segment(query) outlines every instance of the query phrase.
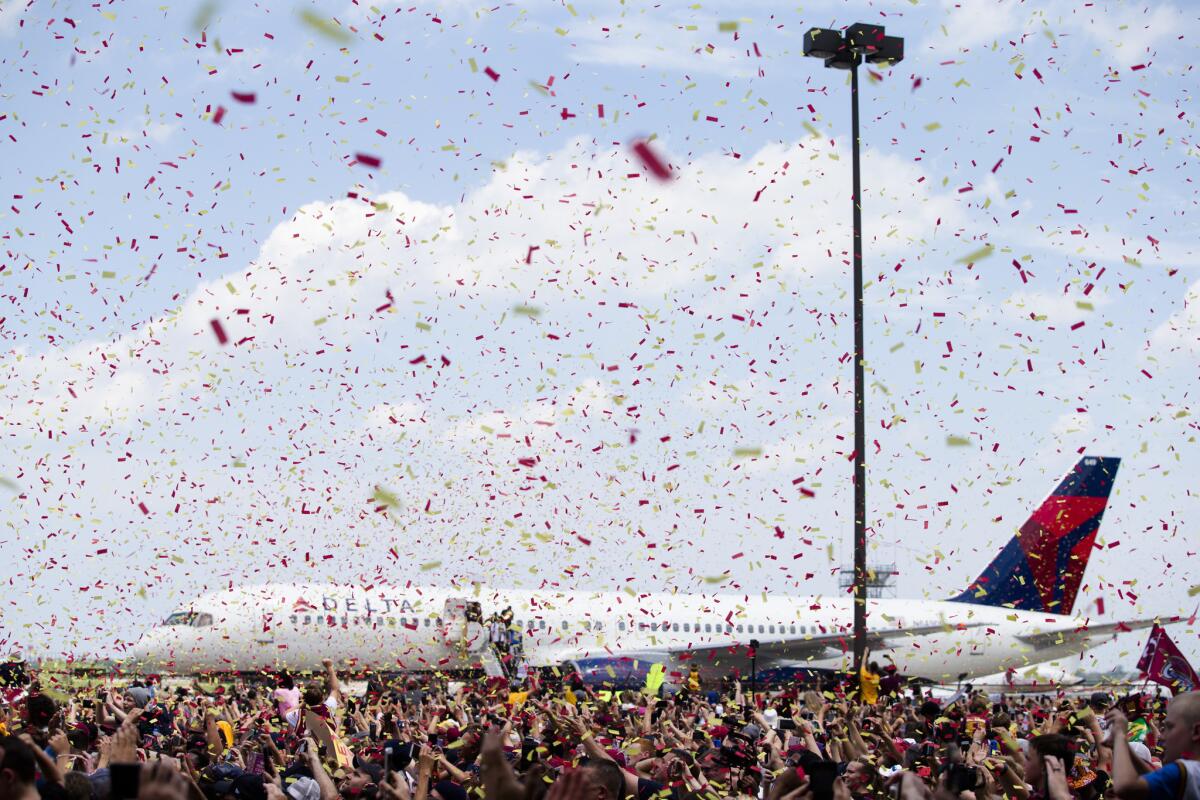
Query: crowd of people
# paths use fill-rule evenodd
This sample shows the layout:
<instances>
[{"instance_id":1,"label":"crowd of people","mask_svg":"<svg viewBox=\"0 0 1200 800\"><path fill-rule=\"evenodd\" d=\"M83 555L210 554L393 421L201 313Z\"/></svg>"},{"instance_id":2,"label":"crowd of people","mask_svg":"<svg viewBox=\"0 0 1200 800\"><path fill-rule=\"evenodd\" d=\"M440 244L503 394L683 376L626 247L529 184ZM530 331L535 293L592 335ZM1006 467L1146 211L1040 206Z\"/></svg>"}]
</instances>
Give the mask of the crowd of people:
<instances>
[{"instance_id":1,"label":"crowd of people","mask_svg":"<svg viewBox=\"0 0 1200 800\"><path fill-rule=\"evenodd\" d=\"M285 673L233 678L223 683L166 686L154 676L74 689L31 671L3 688L0 698L0 800L599 800L719 800L726 797L777 800L1087 800L1199 800L1200 784L1200 693L1181 694L1169 700L1156 694L994 695L964 689L942 702L898 680L811 680L749 689L732 678L716 686L703 686L696 671L678 677L673 692L620 691L584 684L579 675L531 674L518 686L503 678L435 675L362 676L355 694L329 660L322 675L304 677Z\"/></svg>"}]
</instances>

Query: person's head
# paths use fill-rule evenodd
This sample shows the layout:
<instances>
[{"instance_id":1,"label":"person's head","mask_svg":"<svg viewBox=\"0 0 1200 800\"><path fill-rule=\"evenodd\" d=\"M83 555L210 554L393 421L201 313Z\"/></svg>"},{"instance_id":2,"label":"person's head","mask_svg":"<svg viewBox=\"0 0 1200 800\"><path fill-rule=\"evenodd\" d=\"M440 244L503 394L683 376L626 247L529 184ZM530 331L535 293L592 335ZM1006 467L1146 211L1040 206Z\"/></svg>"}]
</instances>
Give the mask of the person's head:
<instances>
[{"instance_id":1,"label":"person's head","mask_svg":"<svg viewBox=\"0 0 1200 800\"><path fill-rule=\"evenodd\" d=\"M313 682L309 684L304 691L303 699L305 704L309 706L317 706L324 702L325 697L325 693L321 684Z\"/></svg>"},{"instance_id":2,"label":"person's head","mask_svg":"<svg viewBox=\"0 0 1200 800\"><path fill-rule=\"evenodd\" d=\"M67 772L64 776L64 786L67 797L71 800L92 800L93 794L93 789L92 782L87 775L81 772L75 770Z\"/></svg>"},{"instance_id":3,"label":"person's head","mask_svg":"<svg viewBox=\"0 0 1200 800\"><path fill-rule=\"evenodd\" d=\"M289 690L294 689L294 680L290 673L284 671L279 674L278 679L278 687L282 689Z\"/></svg>"},{"instance_id":4,"label":"person's head","mask_svg":"<svg viewBox=\"0 0 1200 800\"><path fill-rule=\"evenodd\" d=\"M877 662L875 661L871 661L868 666L869 670L872 674L879 675L882 671Z\"/></svg>"},{"instance_id":5,"label":"person's head","mask_svg":"<svg viewBox=\"0 0 1200 800\"><path fill-rule=\"evenodd\" d=\"M351 772L338 788L343 797L359 797L365 794L369 796L373 794L372 787L377 787L384 777L382 766L374 763L364 762Z\"/></svg>"},{"instance_id":6,"label":"person's head","mask_svg":"<svg viewBox=\"0 0 1200 800\"><path fill-rule=\"evenodd\" d=\"M429 795L432 800L468 800L468 796L466 790L458 784L449 780L443 780L435 783Z\"/></svg>"},{"instance_id":7,"label":"person's head","mask_svg":"<svg viewBox=\"0 0 1200 800\"><path fill-rule=\"evenodd\" d=\"M1073 765L1074 753L1071 747L1070 739L1062 734L1045 734L1030 739L1028 755L1025 766L1025 781L1036 788L1040 787L1044 777L1043 760L1049 756L1057 757L1063 762L1064 770L1069 773Z\"/></svg>"},{"instance_id":8,"label":"person's head","mask_svg":"<svg viewBox=\"0 0 1200 800\"><path fill-rule=\"evenodd\" d=\"M1165 720L1162 727L1161 744L1163 750L1162 763L1170 763L1182 758L1191 759L1200 753L1200 692L1190 692L1174 697L1169 703Z\"/></svg>"},{"instance_id":9,"label":"person's head","mask_svg":"<svg viewBox=\"0 0 1200 800\"><path fill-rule=\"evenodd\" d=\"M26 743L14 736L6 736L0 739L0 800L19 797L26 793L36 778L36 763L34 753Z\"/></svg>"},{"instance_id":10,"label":"person's head","mask_svg":"<svg viewBox=\"0 0 1200 800\"><path fill-rule=\"evenodd\" d=\"M30 726L34 728L44 728L49 727L53 719L58 713L58 707L56 701L44 694L38 693L29 695L26 701L26 714Z\"/></svg>"},{"instance_id":11,"label":"person's head","mask_svg":"<svg viewBox=\"0 0 1200 800\"><path fill-rule=\"evenodd\" d=\"M625 780L623 771L615 762L604 760L590 760L582 767L589 786L588 800L623 800Z\"/></svg>"},{"instance_id":12,"label":"person's head","mask_svg":"<svg viewBox=\"0 0 1200 800\"><path fill-rule=\"evenodd\" d=\"M150 704L151 698L151 691L143 687L134 686L126 690L123 699L126 713L136 708L145 708Z\"/></svg>"},{"instance_id":13,"label":"person's head","mask_svg":"<svg viewBox=\"0 0 1200 800\"><path fill-rule=\"evenodd\" d=\"M860 792L866 789L872 782L875 772L871 765L861 760L853 760L848 763L845 769L844 778L848 788L853 792Z\"/></svg>"}]
</instances>

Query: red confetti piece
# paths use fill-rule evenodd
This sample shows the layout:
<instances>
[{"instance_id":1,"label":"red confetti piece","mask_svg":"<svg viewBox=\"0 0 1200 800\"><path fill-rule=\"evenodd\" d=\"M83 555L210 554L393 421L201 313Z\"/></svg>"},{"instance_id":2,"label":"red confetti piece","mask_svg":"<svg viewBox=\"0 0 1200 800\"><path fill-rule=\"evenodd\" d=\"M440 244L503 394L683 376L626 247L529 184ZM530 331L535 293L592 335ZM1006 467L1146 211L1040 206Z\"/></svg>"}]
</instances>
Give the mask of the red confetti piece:
<instances>
[{"instance_id":1,"label":"red confetti piece","mask_svg":"<svg viewBox=\"0 0 1200 800\"><path fill-rule=\"evenodd\" d=\"M495 82L498 82L500 75L493 69L489 66L484 69L484 73L492 80Z\"/></svg>"},{"instance_id":2,"label":"red confetti piece","mask_svg":"<svg viewBox=\"0 0 1200 800\"><path fill-rule=\"evenodd\" d=\"M647 142L639 140L632 145L632 149L646 168L659 180L668 180L672 178L672 173L668 165L662 161L658 155L650 148Z\"/></svg>"},{"instance_id":3,"label":"red confetti piece","mask_svg":"<svg viewBox=\"0 0 1200 800\"><path fill-rule=\"evenodd\" d=\"M246 104L254 104L256 101L256 94L253 92L240 92L232 91L231 96L238 102Z\"/></svg>"},{"instance_id":4,"label":"red confetti piece","mask_svg":"<svg viewBox=\"0 0 1200 800\"><path fill-rule=\"evenodd\" d=\"M1104 600L1101 596L1101 598L1097 598L1097 613L1102 616L1105 612L1105 607Z\"/></svg>"},{"instance_id":5,"label":"red confetti piece","mask_svg":"<svg viewBox=\"0 0 1200 800\"><path fill-rule=\"evenodd\" d=\"M144 502L139 502L138 507L144 515L149 515L149 510Z\"/></svg>"},{"instance_id":6,"label":"red confetti piece","mask_svg":"<svg viewBox=\"0 0 1200 800\"><path fill-rule=\"evenodd\" d=\"M1079 321L1081 322L1076 323L1071 326L1071 330L1076 330L1084 326L1085 322L1083 321Z\"/></svg>"},{"instance_id":7,"label":"red confetti piece","mask_svg":"<svg viewBox=\"0 0 1200 800\"><path fill-rule=\"evenodd\" d=\"M217 106L212 118L212 122L215 124L220 125L226 113L226 109L222 106Z\"/></svg>"},{"instance_id":8,"label":"red confetti piece","mask_svg":"<svg viewBox=\"0 0 1200 800\"><path fill-rule=\"evenodd\" d=\"M216 319L211 319L210 324L213 332L216 337L219 344L224 346L228 341L228 337L220 320Z\"/></svg>"},{"instance_id":9,"label":"red confetti piece","mask_svg":"<svg viewBox=\"0 0 1200 800\"><path fill-rule=\"evenodd\" d=\"M361 164L370 168L377 168L381 166L382 160L378 157L362 153L356 153L355 159L357 163Z\"/></svg>"}]
</instances>

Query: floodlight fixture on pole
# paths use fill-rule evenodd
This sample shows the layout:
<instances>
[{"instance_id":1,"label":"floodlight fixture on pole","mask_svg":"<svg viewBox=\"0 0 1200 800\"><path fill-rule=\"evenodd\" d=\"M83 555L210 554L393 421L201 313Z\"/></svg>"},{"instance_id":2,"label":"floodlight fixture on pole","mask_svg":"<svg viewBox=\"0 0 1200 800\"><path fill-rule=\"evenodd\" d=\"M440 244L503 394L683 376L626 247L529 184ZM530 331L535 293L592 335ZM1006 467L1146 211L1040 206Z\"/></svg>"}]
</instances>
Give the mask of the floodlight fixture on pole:
<instances>
[{"instance_id":1,"label":"floodlight fixture on pole","mask_svg":"<svg viewBox=\"0 0 1200 800\"><path fill-rule=\"evenodd\" d=\"M804 36L803 55L822 59L826 67L849 70L851 74L852 204L853 237L854 331L854 382L855 404L854 470L854 670L856 675L860 673L866 648L866 619L867 615L865 414L862 230L861 207L858 65L864 63L892 66L904 58L903 38L886 35L883 25L856 23L843 30L812 28Z\"/></svg>"}]
</instances>

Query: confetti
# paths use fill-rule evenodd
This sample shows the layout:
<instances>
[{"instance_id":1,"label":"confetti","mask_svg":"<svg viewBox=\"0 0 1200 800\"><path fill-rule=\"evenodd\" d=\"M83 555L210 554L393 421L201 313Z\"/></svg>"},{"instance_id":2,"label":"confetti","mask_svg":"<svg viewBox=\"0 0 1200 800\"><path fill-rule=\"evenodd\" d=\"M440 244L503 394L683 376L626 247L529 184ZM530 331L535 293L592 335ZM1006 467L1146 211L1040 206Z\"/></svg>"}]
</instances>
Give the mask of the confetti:
<instances>
[{"instance_id":1,"label":"confetti","mask_svg":"<svg viewBox=\"0 0 1200 800\"><path fill-rule=\"evenodd\" d=\"M218 342L218 344L223 345L227 344L228 338L221 321L217 319L211 319L210 325L215 336Z\"/></svg>"},{"instance_id":2,"label":"confetti","mask_svg":"<svg viewBox=\"0 0 1200 800\"><path fill-rule=\"evenodd\" d=\"M672 179L672 172L669 166L652 150L647 142L642 139L633 143L631 148L635 154L646 168L650 171L653 176L661 181L666 181Z\"/></svg>"},{"instance_id":3,"label":"confetti","mask_svg":"<svg viewBox=\"0 0 1200 800\"><path fill-rule=\"evenodd\" d=\"M383 161L378 157L362 153L356 153L355 158L355 162L370 168L379 168Z\"/></svg>"},{"instance_id":4,"label":"confetti","mask_svg":"<svg viewBox=\"0 0 1200 800\"><path fill-rule=\"evenodd\" d=\"M321 16L311 9L302 9L299 13L300 20L309 28L323 37L340 44L346 44L353 41L353 36L333 20Z\"/></svg>"},{"instance_id":5,"label":"confetti","mask_svg":"<svg viewBox=\"0 0 1200 800\"><path fill-rule=\"evenodd\" d=\"M245 92L231 91L231 95L234 100L240 103L247 104L254 104L256 101L256 93L252 92Z\"/></svg>"}]
</instances>

